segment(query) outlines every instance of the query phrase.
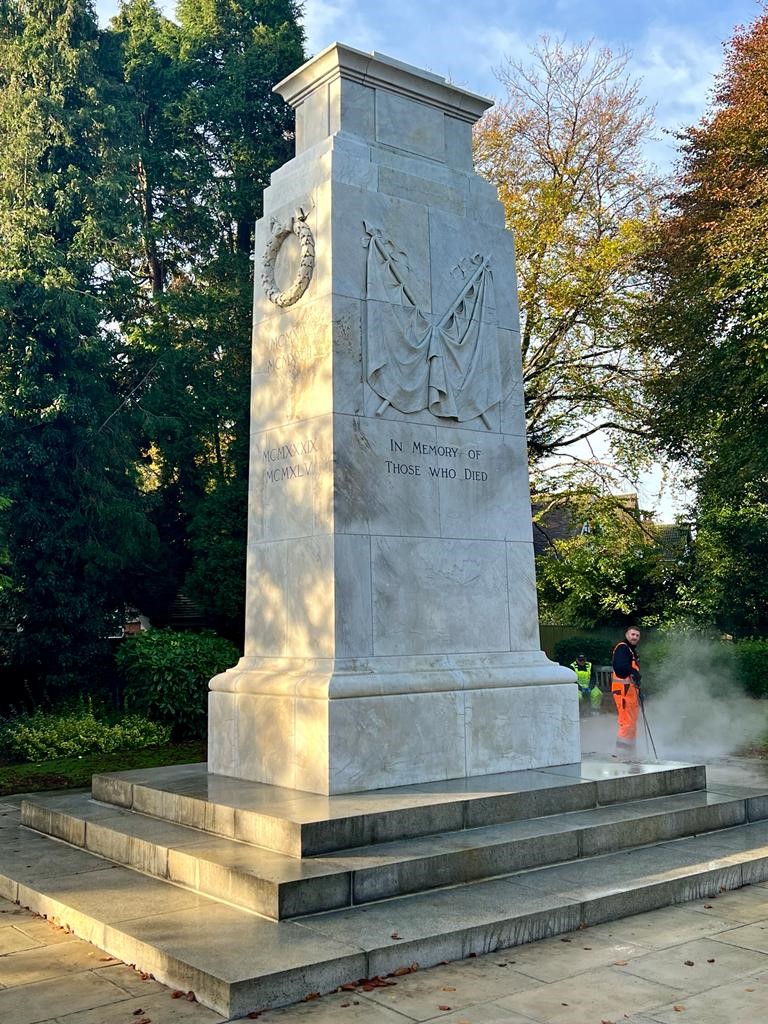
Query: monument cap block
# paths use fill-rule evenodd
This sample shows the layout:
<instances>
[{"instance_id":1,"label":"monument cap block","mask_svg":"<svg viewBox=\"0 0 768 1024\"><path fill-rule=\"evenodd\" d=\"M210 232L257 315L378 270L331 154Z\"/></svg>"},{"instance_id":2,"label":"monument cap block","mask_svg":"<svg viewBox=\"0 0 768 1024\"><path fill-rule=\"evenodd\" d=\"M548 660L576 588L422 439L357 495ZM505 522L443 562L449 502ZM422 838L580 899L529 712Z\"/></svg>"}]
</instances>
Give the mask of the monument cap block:
<instances>
[{"instance_id":1,"label":"monument cap block","mask_svg":"<svg viewBox=\"0 0 768 1024\"><path fill-rule=\"evenodd\" d=\"M296 109L297 156L273 175L256 233L246 634L245 654L238 665L210 682L209 769L217 773L322 793L336 793L575 762L579 755L577 698L570 671L551 663L539 647L513 243L494 189L472 171L471 127L491 102L391 58L333 44L276 87Z\"/></svg>"}]
</instances>

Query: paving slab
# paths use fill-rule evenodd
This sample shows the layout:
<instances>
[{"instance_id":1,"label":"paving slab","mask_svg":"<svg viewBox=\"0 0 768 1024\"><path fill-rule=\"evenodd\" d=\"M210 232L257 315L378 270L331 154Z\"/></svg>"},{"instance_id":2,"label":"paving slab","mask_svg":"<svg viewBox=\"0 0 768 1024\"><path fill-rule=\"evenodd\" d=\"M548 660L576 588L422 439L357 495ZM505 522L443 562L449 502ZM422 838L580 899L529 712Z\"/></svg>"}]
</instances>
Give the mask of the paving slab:
<instances>
[{"instance_id":1,"label":"paving slab","mask_svg":"<svg viewBox=\"0 0 768 1024\"><path fill-rule=\"evenodd\" d=\"M108 980L99 977L98 972L80 971L35 983L0 990L0 1020L13 1024L31 1024L43 1021L56 1020L78 1011L100 1007L122 1000L124 993Z\"/></svg>"},{"instance_id":2,"label":"paving slab","mask_svg":"<svg viewBox=\"0 0 768 1024\"><path fill-rule=\"evenodd\" d=\"M668 949L640 955L629 955L627 965L620 968L622 972L685 990L688 994L699 992L717 985L728 983L735 978L768 970L768 954L729 944L727 940L719 941L719 937L701 939L677 945L672 951Z\"/></svg>"},{"instance_id":3,"label":"paving slab","mask_svg":"<svg viewBox=\"0 0 768 1024\"><path fill-rule=\"evenodd\" d=\"M396 984L374 990L366 995L370 1001L394 1010L413 1020L424 1021L443 1015L448 1005L453 1011L473 1006L480 1002L487 1002L530 988L537 983L530 977L519 973L502 958L488 956L437 966L427 971L422 971L392 979Z\"/></svg>"},{"instance_id":4,"label":"paving slab","mask_svg":"<svg viewBox=\"0 0 768 1024\"><path fill-rule=\"evenodd\" d=\"M607 966L648 952L647 947L632 942L602 938L595 934L595 929L586 928L567 935L544 940L506 950L498 961L507 963L517 971L540 982L551 982L601 966Z\"/></svg>"},{"instance_id":5,"label":"paving slab","mask_svg":"<svg viewBox=\"0 0 768 1024\"><path fill-rule=\"evenodd\" d=\"M563 980L524 991L496 1001L499 1005L531 1017L546 1024L595 1024L595 1021L619 1020L630 1013L679 1001L683 990L621 973L619 968L611 966L574 975Z\"/></svg>"},{"instance_id":6,"label":"paving slab","mask_svg":"<svg viewBox=\"0 0 768 1024\"><path fill-rule=\"evenodd\" d=\"M70 970L88 970L101 967L106 963L115 962L115 959L90 943L78 939L74 941L50 946L40 945L33 949L19 950L3 956L0 960L0 982L7 987L26 985L63 974Z\"/></svg>"},{"instance_id":7,"label":"paving slab","mask_svg":"<svg viewBox=\"0 0 768 1024\"><path fill-rule=\"evenodd\" d=\"M768 1019L768 975L764 974L713 988L698 994L675 1000L668 1005L656 1008L644 1018L630 1018L630 1024L681 1024L684 1020L698 1024L761 1024Z\"/></svg>"},{"instance_id":8,"label":"paving slab","mask_svg":"<svg viewBox=\"0 0 768 1024\"><path fill-rule=\"evenodd\" d=\"M376 1024L407 1024L415 1019L405 1013L393 1010L371 1000L367 994L342 992L328 995L293 1006L279 1009L266 1010L257 1017L260 1024L304 1024ZM441 1024L445 1020L439 1012L435 1015L440 1017ZM531 1024L530 1019L523 1024Z\"/></svg>"},{"instance_id":9,"label":"paving slab","mask_svg":"<svg viewBox=\"0 0 768 1024\"><path fill-rule=\"evenodd\" d=\"M689 910L691 903L679 906L663 908L591 927L588 932L590 937L614 942L634 944L653 950L663 949L705 936L717 935L738 926L736 922L723 917L712 917Z\"/></svg>"},{"instance_id":10,"label":"paving slab","mask_svg":"<svg viewBox=\"0 0 768 1024\"><path fill-rule=\"evenodd\" d=\"M768 953L768 918L760 921L720 932L718 936L719 940L725 943L729 943L744 949L750 949Z\"/></svg>"}]
</instances>

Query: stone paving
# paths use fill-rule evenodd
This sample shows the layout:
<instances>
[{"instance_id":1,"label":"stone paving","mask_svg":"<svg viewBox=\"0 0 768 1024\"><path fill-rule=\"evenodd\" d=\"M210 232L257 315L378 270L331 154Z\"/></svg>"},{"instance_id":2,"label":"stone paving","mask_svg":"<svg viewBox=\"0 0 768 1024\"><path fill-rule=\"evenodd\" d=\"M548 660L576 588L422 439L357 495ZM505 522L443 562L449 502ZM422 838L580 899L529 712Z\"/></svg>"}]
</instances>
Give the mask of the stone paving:
<instances>
[{"instance_id":1,"label":"stone paving","mask_svg":"<svg viewBox=\"0 0 768 1024\"><path fill-rule=\"evenodd\" d=\"M397 1024L438 1020L443 1024L676 1024L757 1024L768 1019L768 885L755 885L703 900L650 912L505 951L367 983L292 1006L251 1016L265 1024ZM221 1024L223 1017L125 966L96 947L5 900L0 900L0 1020L5 1024L173 1024Z\"/></svg>"}]
</instances>

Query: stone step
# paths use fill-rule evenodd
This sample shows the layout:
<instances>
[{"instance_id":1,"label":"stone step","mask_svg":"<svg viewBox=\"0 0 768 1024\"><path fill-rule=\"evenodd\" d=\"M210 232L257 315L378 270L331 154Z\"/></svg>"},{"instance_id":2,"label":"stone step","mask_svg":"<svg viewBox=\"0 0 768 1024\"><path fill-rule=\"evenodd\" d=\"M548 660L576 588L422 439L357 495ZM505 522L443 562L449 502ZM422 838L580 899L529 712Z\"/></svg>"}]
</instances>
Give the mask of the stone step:
<instances>
[{"instance_id":1,"label":"stone step","mask_svg":"<svg viewBox=\"0 0 768 1024\"><path fill-rule=\"evenodd\" d=\"M58 838L120 864L176 883L277 920L372 902L406 894L478 880L538 866L729 827L768 817L768 797L734 789L728 794L693 792L601 807L341 851L303 861L234 840L210 836L195 829L93 801L86 794L39 797L22 802L22 823L40 832Z\"/></svg>"},{"instance_id":2,"label":"stone step","mask_svg":"<svg viewBox=\"0 0 768 1024\"><path fill-rule=\"evenodd\" d=\"M193 990L198 1000L230 1018L299 1000L313 992L325 992L360 978L389 974L417 962L422 969L444 961L489 952L655 908L706 897L768 879L768 823L758 822L704 835L516 873L496 879L387 900L365 906L275 922L130 870L22 828L11 841L7 825L0 851L0 893L59 923L176 989Z\"/></svg>"},{"instance_id":3,"label":"stone step","mask_svg":"<svg viewBox=\"0 0 768 1024\"><path fill-rule=\"evenodd\" d=\"M317 855L383 842L456 831L618 803L705 789L706 775L704 766L673 763L626 765L618 762L594 760L551 768L516 772L329 797L209 774L203 764L94 775L92 789L93 799L231 839L236 839L297 858Z\"/></svg>"}]
</instances>

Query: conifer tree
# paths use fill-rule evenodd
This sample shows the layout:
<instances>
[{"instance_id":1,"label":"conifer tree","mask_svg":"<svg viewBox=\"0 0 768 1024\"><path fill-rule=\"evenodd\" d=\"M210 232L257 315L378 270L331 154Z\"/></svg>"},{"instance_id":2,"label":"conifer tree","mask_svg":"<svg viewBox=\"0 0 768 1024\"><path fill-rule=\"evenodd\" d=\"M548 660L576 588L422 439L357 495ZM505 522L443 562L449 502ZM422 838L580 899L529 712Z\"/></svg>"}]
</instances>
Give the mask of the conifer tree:
<instances>
[{"instance_id":1,"label":"conifer tree","mask_svg":"<svg viewBox=\"0 0 768 1024\"><path fill-rule=\"evenodd\" d=\"M124 195L120 177L107 155L116 114L113 88L105 74L97 24L90 0L4 0L0 42L0 496L11 503L5 515L8 587L3 591L3 618L17 624L18 657L59 679L87 667L120 616L134 580L156 556L153 535L139 505L135 483L135 452L126 402L125 354L111 321L115 282L110 272L116 236L121 230Z\"/></svg>"}]
</instances>

